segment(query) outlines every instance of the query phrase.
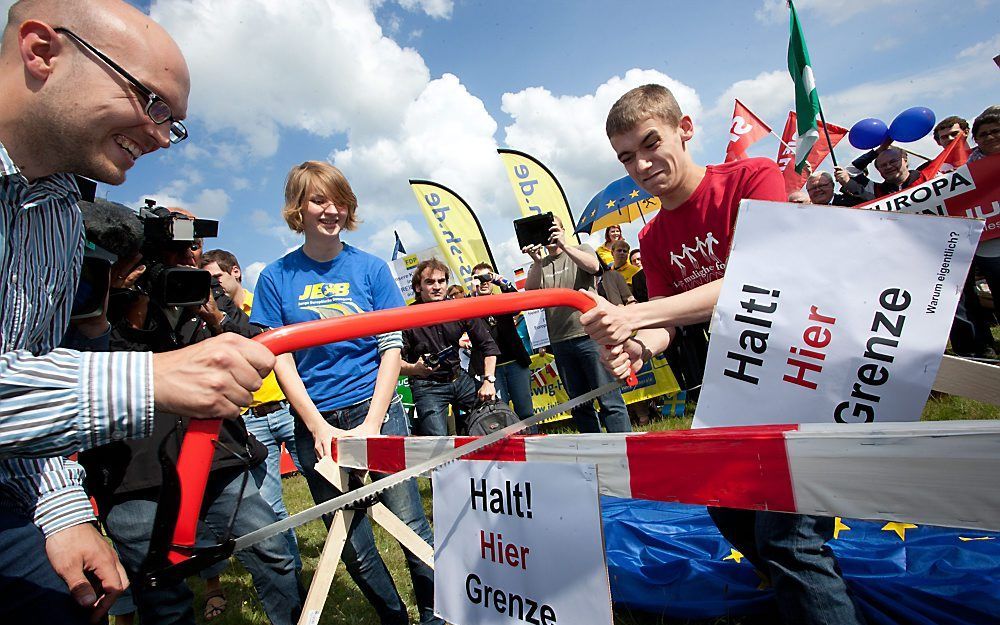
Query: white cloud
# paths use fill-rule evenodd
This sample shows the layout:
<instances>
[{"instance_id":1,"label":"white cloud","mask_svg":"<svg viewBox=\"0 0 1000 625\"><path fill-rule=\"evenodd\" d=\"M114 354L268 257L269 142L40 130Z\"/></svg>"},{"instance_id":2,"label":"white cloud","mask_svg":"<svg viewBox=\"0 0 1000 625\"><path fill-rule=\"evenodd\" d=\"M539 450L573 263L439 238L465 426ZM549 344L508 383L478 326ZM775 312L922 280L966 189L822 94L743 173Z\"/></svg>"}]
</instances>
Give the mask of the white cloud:
<instances>
[{"instance_id":1,"label":"white cloud","mask_svg":"<svg viewBox=\"0 0 1000 625\"><path fill-rule=\"evenodd\" d=\"M907 108L918 105L930 106L933 101L942 101L975 90L976 86L995 80L996 69L985 63L975 62L952 63L938 69L922 71L893 80L874 81L860 84L848 89L825 96L823 100L824 108L831 116L836 115L837 119L830 119L831 123L851 124L865 117L875 117L883 119L888 124L898 113Z\"/></svg>"},{"instance_id":2,"label":"white cloud","mask_svg":"<svg viewBox=\"0 0 1000 625\"><path fill-rule=\"evenodd\" d=\"M734 83L719 96L714 107L706 113L705 117L715 122L714 118L731 119L735 99L739 99L748 108L770 126L777 127L779 132L789 110L794 109L794 87L787 70L776 70L769 72L762 72L752 79L741 80Z\"/></svg>"},{"instance_id":3,"label":"white cloud","mask_svg":"<svg viewBox=\"0 0 1000 625\"><path fill-rule=\"evenodd\" d=\"M293 12L283 0L155 0L150 14L175 36L190 65L192 78L191 116L215 131L231 128L246 143L254 157L268 157L276 152L281 128L294 128L325 137L342 132L364 133L401 122L408 103L418 95L428 81L429 71L418 53L385 37L368 3L363 0L296 0ZM446 4L426 0L420 7L441 12Z\"/></svg>"},{"instance_id":4,"label":"white cloud","mask_svg":"<svg viewBox=\"0 0 1000 625\"><path fill-rule=\"evenodd\" d=\"M616 76L599 86L593 93L580 96L554 94L542 87L533 87L514 93L505 93L502 97L502 109L515 120L504 129L504 143L509 147L527 152L540 160L553 171L563 186L575 214L579 215L593 195L611 181L621 177L625 172L617 161L604 132L605 122L609 109L618 98L631 88L649 83L663 84L673 92L684 112L698 119L702 111L701 101L694 89L662 73L652 70L630 69L623 77Z\"/></svg>"},{"instance_id":5,"label":"white cloud","mask_svg":"<svg viewBox=\"0 0 1000 625\"><path fill-rule=\"evenodd\" d=\"M396 220L386 224L378 224L379 230L368 237L366 249L377 255L389 258L394 245L393 231L399 234L400 239L407 253L414 253L434 245L427 234L425 224L418 230L409 220Z\"/></svg>"},{"instance_id":6,"label":"white cloud","mask_svg":"<svg viewBox=\"0 0 1000 625\"><path fill-rule=\"evenodd\" d=\"M242 286L251 292L255 290L256 283L262 270L266 267L266 263L258 261L254 262L242 269Z\"/></svg>"},{"instance_id":7,"label":"white cloud","mask_svg":"<svg viewBox=\"0 0 1000 625\"><path fill-rule=\"evenodd\" d=\"M1000 52L1000 33L990 40L978 43L964 49L958 54L958 58L980 58L991 59Z\"/></svg>"},{"instance_id":8,"label":"white cloud","mask_svg":"<svg viewBox=\"0 0 1000 625\"><path fill-rule=\"evenodd\" d=\"M497 125L480 100L469 93L454 75L446 74L439 79L430 81L416 99L408 103L400 123L395 126L387 124L379 133L353 134L346 149L333 152L329 158L345 172L359 198L359 216L369 224L377 218L382 223L392 216L415 211L416 204L407 182L409 178L429 179L448 186L465 199L481 217L494 211L498 186L505 181L493 138Z\"/></svg>"},{"instance_id":9,"label":"white cloud","mask_svg":"<svg viewBox=\"0 0 1000 625\"><path fill-rule=\"evenodd\" d=\"M429 16L440 19L446 19L451 17L454 4L453 0L398 0L399 5L408 10L412 11L421 10Z\"/></svg>"},{"instance_id":10,"label":"white cloud","mask_svg":"<svg viewBox=\"0 0 1000 625\"><path fill-rule=\"evenodd\" d=\"M494 258L499 266L497 268L499 272L509 279L512 279L514 268L528 265L531 261L527 255L521 252L517 242L516 236L513 236L501 242L499 246L493 245Z\"/></svg>"},{"instance_id":11,"label":"white cloud","mask_svg":"<svg viewBox=\"0 0 1000 625\"><path fill-rule=\"evenodd\" d=\"M834 3L827 0L797 0L795 4L800 17L803 13L814 13L831 25L841 24L856 15L879 6L899 4L913 0L840 0ZM787 22L789 18L789 12L786 0L764 0L763 4L755 13L755 17L760 21L766 23Z\"/></svg>"},{"instance_id":12,"label":"white cloud","mask_svg":"<svg viewBox=\"0 0 1000 625\"><path fill-rule=\"evenodd\" d=\"M225 216L230 207L231 199L225 190L216 188L204 189L196 192L194 196L188 197L178 194L179 185L173 184L151 193L145 194L132 204L136 206L142 206L145 198L153 198L159 206L184 208L199 218L219 220Z\"/></svg>"}]
</instances>

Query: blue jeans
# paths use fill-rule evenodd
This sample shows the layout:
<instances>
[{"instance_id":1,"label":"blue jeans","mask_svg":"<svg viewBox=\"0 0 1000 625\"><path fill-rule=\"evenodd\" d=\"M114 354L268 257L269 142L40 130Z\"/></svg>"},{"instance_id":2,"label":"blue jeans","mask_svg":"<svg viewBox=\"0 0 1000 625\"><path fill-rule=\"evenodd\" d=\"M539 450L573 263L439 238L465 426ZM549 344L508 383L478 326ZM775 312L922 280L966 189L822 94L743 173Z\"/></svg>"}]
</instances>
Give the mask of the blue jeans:
<instances>
[{"instance_id":1,"label":"blue jeans","mask_svg":"<svg viewBox=\"0 0 1000 625\"><path fill-rule=\"evenodd\" d=\"M522 421L533 415L533 406L530 385L530 370L517 362L511 362L496 366L496 390L501 400L512 402L514 411Z\"/></svg>"},{"instance_id":2,"label":"blue jeans","mask_svg":"<svg viewBox=\"0 0 1000 625\"><path fill-rule=\"evenodd\" d=\"M559 375L570 398L576 398L613 380L612 376L601 364L597 345L588 337L584 336L552 343L550 347L555 359ZM591 401L574 408L571 412L576 427L582 433L600 433L602 423L608 433L631 432L631 425L622 395L618 388L598 398L600 409L599 415L594 409Z\"/></svg>"},{"instance_id":3,"label":"blue jeans","mask_svg":"<svg viewBox=\"0 0 1000 625\"><path fill-rule=\"evenodd\" d=\"M29 517L8 511L0 511L0 623L49 623L63 625L86 625L89 621L89 612L80 608L72 598L66 584L53 569L46 555L44 536Z\"/></svg>"},{"instance_id":4,"label":"blue jeans","mask_svg":"<svg viewBox=\"0 0 1000 625\"><path fill-rule=\"evenodd\" d=\"M251 575L259 599L270 622L276 625L293 625L298 619L304 595L287 543L282 536L274 536L235 554ZM148 550L157 503L155 491L146 499L131 499L113 505L106 513L104 524L119 553L121 561L132 579L138 579L136 574ZM152 588L131 587L141 621L145 625L187 624L194 625L195 621L192 607L193 593L184 582ZM217 537L223 535L237 501L243 476L238 470L223 470L211 473L205 495L205 504L202 520ZM276 521L275 513L260 496L253 480L249 478L233 524L233 536L237 537Z\"/></svg>"},{"instance_id":5,"label":"blue jeans","mask_svg":"<svg viewBox=\"0 0 1000 625\"><path fill-rule=\"evenodd\" d=\"M354 518L342 555L342 559L348 572L376 611L382 625L409 624L406 608L376 547L370 522L366 514L357 513ZM424 512L416 481L412 479L390 489L379 496L381 502L429 544L433 545L433 534ZM295 420L298 454L302 461L300 467L307 481L314 500L318 504L336 497L340 492L328 481L315 471L314 466L318 460L315 453L313 437L300 419ZM443 621L435 616L433 607L434 585L434 571L408 550L404 549L422 624L443 625ZM361 424L367 415L370 404L369 400L359 404L323 413L324 418L333 426L343 429L350 429ZM381 429L381 434L405 436L410 434L400 397L396 396L391 403ZM372 472L372 480L382 479L386 475ZM323 518L329 528L332 518L328 515Z\"/></svg>"},{"instance_id":6,"label":"blue jeans","mask_svg":"<svg viewBox=\"0 0 1000 625\"><path fill-rule=\"evenodd\" d=\"M287 402L283 401L281 408L262 417L255 416L249 411L243 416L247 429L256 439L266 447L268 453L266 461L252 468L251 474L257 485L261 495L274 511L279 520L287 517L288 513L284 503L280 470L281 444L283 443L291 455L296 467L300 467L294 432L294 419L291 414ZM303 570L294 529L284 533L298 572Z\"/></svg>"},{"instance_id":7,"label":"blue jeans","mask_svg":"<svg viewBox=\"0 0 1000 625\"><path fill-rule=\"evenodd\" d=\"M459 370L454 380L449 382L442 382L410 376L409 380L417 415L414 421L414 434L422 436L448 436L447 418L449 406L453 406L457 416L459 410L471 411L478 402L476 381L465 371Z\"/></svg>"},{"instance_id":8,"label":"blue jeans","mask_svg":"<svg viewBox=\"0 0 1000 625\"><path fill-rule=\"evenodd\" d=\"M852 600L832 552L825 544L833 536L834 518L759 511L709 507L709 514L725 538L761 572L768 576L775 593L779 613L784 625L863 625L865 620L861 612Z\"/></svg>"}]
</instances>

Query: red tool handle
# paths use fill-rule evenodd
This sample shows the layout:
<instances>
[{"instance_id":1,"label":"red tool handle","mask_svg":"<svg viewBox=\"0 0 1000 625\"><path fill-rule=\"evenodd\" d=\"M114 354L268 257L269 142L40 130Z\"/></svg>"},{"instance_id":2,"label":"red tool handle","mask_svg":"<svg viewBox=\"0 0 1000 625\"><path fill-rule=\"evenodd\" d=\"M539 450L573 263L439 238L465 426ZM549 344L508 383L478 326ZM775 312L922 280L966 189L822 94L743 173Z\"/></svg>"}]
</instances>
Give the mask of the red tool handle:
<instances>
[{"instance_id":1,"label":"red tool handle","mask_svg":"<svg viewBox=\"0 0 1000 625\"><path fill-rule=\"evenodd\" d=\"M295 324L266 332L255 338L277 355L335 342L376 335L388 332L503 314L510 314L532 309L561 306L572 307L584 313L595 306L594 300L581 292L565 289L544 289L391 309ZM212 419L191 420L178 458L177 469L181 487L181 501L168 559L173 565L186 560L193 549L200 511L221 421ZM630 373L627 382L631 387L637 384L635 373Z\"/></svg>"}]
</instances>

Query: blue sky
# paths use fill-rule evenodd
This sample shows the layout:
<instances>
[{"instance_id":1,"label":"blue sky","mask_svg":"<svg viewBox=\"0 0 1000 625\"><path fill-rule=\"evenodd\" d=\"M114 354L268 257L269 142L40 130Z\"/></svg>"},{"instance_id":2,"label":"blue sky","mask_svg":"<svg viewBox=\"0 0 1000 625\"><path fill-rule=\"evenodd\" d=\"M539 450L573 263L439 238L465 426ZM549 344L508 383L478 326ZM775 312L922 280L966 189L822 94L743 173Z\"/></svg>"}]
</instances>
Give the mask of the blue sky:
<instances>
[{"instance_id":1,"label":"blue sky","mask_svg":"<svg viewBox=\"0 0 1000 625\"><path fill-rule=\"evenodd\" d=\"M705 164L722 160L736 96L780 133L793 96L785 62L788 26L784 0L685 2L621 1L313 0L159 0L135 3L158 19L176 37L191 66L193 84L187 124L192 138L179 146L142 158L121 187L102 186L100 194L135 207L146 196L220 220L220 238L206 243L234 251L252 283L263 264L274 260L299 241L280 220L283 180L290 167L306 159L330 160L343 169L359 197L362 227L344 237L348 242L388 259L396 229L410 252L432 246L432 235L407 184L407 178L431 179L451 187L470 202L480 218L502 270L528 261L516 249L510 224L518 209L494 149L505 146L532 153L556 172L578 216L594 192L624 173L603 136L603 121L610 104L627 89L646 82L660 82L674 88L683 108L696 119L695 158ZM889 121L905 107L928 106L941 118L955 113L971 119L989 105L1000 103L1000 71L991 59L1000 52L1000 14L996 1L870 0L798 0L826 119L847 126L869 115ZM765 137L750 153L775 157L778 140ZM926 138L907 147L932 157L938 149ZM836 153L844 162L857 154L845 141ZM637 227L628 227L625 236L635 243Z\"/></svg>"}]
</instances>

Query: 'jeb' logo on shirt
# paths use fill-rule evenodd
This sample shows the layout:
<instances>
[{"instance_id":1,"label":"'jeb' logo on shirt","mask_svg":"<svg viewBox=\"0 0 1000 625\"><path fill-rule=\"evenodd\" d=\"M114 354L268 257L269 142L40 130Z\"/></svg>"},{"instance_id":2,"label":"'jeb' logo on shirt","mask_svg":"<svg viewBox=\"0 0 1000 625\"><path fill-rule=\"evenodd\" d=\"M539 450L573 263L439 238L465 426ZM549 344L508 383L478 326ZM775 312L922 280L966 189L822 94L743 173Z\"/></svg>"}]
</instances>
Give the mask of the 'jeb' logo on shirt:
<instances>
[{"instance_id":1,"label":"'jeb' logo on shirt","mask_svg":"<svg viewBox=\"0 0 1000 625\"><path fill-rule=\"evenodd\" d=\"M301 303L319 300L327 300L334 297L344 297L350 294L350 282L343 282L341 283L318 283L310 285L306 285L303 292L298 298Z\"/></svg>"}]
</instances>

